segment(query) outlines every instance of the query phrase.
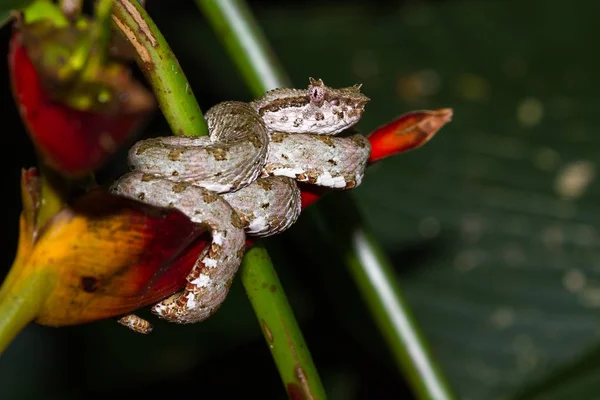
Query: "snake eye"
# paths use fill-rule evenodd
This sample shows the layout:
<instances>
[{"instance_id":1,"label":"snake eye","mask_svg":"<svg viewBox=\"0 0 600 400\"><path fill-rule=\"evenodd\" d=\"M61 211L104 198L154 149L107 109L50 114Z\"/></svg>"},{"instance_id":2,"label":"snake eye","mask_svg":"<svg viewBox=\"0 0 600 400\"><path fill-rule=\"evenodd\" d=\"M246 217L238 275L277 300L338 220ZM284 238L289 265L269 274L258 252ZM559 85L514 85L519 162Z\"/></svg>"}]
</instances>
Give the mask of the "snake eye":
<instances>
[{"instance_id":1,"label":"snake eye","mask_svg":"<svg viewBox=\"0 0 600 400\"><path fill-rule=\"evenodd\" d=\"M322 87L318 86L314 86L310 88L309 93L310 98L312 103L314 103L319 104L323 102L324 98L324 90Z\"/></svg>"}]
</instances>

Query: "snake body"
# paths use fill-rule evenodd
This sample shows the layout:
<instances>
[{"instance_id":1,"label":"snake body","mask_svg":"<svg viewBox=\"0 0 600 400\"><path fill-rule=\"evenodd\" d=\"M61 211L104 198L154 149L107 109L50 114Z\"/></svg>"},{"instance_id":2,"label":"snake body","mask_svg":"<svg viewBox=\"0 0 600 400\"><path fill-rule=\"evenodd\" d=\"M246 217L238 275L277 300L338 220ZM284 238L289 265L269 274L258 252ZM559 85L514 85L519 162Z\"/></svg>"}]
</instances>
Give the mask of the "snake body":
<instances>
[{"instance_id":1,"label":"snake body","mask_svg":"<svg viewBox=\"0 0 600 400\"><path fill-rule=\"evenodd\" d=\"M153 306L152 311L163 319L178 323L190 323L202 321L212 314L223 301L244 254L246 234L256 236L269 236L289 228L298 218L301 208L300 193L296 181L340 189L350 189L360 184L370 153L370 144L366 138L358 134L347 137L333 137L358 122L369 99L360 92L360 86L337 89L330 88L311 78L308 89L276 89L249 103L229 101L217 104L206 113L209 137L165 137L143 140L135 144L129 152L128 162L133 171L118 179L111 188L114 193L161 207L174 207L186 214L193 222L206 225L212 234L212 242L199 256L187 279L188 283L184 289ZM129 314L118 321L132 329L145 333L150 332L149 323Z\"/></svg>"}]
</instances>

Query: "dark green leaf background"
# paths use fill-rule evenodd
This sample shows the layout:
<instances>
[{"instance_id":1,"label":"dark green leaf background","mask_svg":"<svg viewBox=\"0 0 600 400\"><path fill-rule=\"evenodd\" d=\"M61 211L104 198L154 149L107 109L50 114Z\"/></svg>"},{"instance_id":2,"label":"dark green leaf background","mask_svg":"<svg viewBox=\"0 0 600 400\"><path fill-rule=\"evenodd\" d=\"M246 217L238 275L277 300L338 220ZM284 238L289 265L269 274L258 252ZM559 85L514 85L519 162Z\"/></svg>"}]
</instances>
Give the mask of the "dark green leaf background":
<instances>
[{"instance_id":1,"label":"dark green leaf background","mask_svg":"<svg viewBox=\"0 0 600 400\"><path fill-rule=\"evenodd\" d=\"M408 110L454 107L455 117L425 148L385 161L370 169L363 185L353 191L367 222L394 262L397 275L437 359L462 399L594 399L600 390L598 341L600 330L600 268L598 158L600 151L598 97L600 62L595 39L600 36L599 7L594 1L445 1L365 2L250 1L282 62L298 86L306 86L308 77L322 78L330 87L360 83L371 101L359 128L365 133ZM177 328L158 321L151 337L136 336L109 320L80 327L54 329L32 326L24 331L0 360L0 388L10 398L54 398L107 397L115 392L183 395L192 386L198 399L205 390L226 397L248 392L272 399L286 396L238 281L221 311L203 325ZM322 247L314 225L314 212L308 212L293 230L267 242L331 399L400 397L407 390L349 277L330 250ZM206 23L194 6L150 0L148 8L176 52L204 109L225 99L249 100L248 92ZM4 265L9 266L16 243L19 168L36 162L6 88L1 92L12 137L21 154L20 161L3 160L11 211L5 229ZM100 176L108 181L124 171L123 153ZM164 132L167 124L158 116L148 128L148 135ZM9 28L3 28L2 43L7 41ZM244 389L236 393L235 382Z\"/></svg>"}]
</instances>

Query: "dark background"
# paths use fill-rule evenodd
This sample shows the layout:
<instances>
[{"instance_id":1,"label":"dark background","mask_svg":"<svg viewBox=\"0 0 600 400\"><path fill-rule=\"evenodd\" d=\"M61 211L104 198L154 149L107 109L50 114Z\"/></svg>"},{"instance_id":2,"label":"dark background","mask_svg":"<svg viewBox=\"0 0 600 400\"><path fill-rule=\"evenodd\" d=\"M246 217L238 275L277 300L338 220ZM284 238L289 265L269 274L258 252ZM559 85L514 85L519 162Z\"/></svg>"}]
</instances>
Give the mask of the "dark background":
<instances>
[{"instance_id":1,"label":"dark background","mask_svg":"<svg viewBox=\"0 0 600 400\"><path fill-rule=\"evenodd\" d=\"M358 128L365 133L409 110L454 107L455 119L424 148L385 161L369 169L364 184L352 192L369 226L394 262L397 277L440 364L461 399L505 399L524 392L523 398L592 399L598 391L596 348L600 331L600 242L598 238L600 191L597 181L599 83L600 60L597 49L599 7L595 1L298 1L262 1L250 2L276 52L297 87L305 87L310 75L333 87L363 83L363 91L372 99ZM60 330L31 325L21 333L0 359L0 399L62 399L103 398L119 394L141 397L150 395L235 398L248 396L283 399L286 395L240 282L236 281L223 308L207 322L193 326L176 326L152 319L156 330L148 337L138 336L109 320ZM310 221L314 213L309 210L292 230L266 242L331 399L411 398L409 392L345 268L320 241ZM148 9L180 60L203 110L222 100L250 100L250 94L201 14L191 2L148 0ZM0 269L7 271L16 249L20 169L37 163L10 94L6 67L2 64L0 96L5 154L1 159L4 176L4 230ZM105 183L126 171L122 152L98 176ZM158 113L145 131L149 136L167 132L167 125ZM10 28L0 29L0 53L6 54Z\"/></svg>"}]
</instances>

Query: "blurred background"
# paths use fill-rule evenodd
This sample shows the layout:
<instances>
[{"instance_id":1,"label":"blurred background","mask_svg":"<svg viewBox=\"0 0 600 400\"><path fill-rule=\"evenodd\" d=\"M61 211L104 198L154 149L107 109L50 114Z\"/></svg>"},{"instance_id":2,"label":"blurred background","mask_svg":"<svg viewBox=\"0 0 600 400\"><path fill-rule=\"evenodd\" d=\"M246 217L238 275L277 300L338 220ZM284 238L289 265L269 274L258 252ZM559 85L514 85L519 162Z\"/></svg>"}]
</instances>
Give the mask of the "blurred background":
<instances>
[{"instance_id":1,"label":"blurred background","mask_svg":"<svg viewBox=\"0 0 600 400\"><path fill-rule=\"evenodd\" d=\"M379 163L369 170L364 183L352 192L368 225L394 262L395 272L437 360L461 399L593 399L600 391L600 354L598 346L600 322L600 188L596 182L600 142L596 88L600 86L600 58L592 43L600 34L597 2L548 0L327 1L249 1L281 62L297 87L306 87L310 75L334 87L362 83L364 93L372 99L358 127L364 134L407 111L454 107L454 120L423 148ZM177 326L155 320L155 330L149 337L138 336L109 320L61 330L31 325L21 333L0 359L0 399L52 399L107 398L117 393L141 398L147 395L235 398L254 396L277 399L287 397L240 282L236 281L223 308L207 322L193 326ZM412 398L345 267L318 240L310 209L290 232L265 241L298 318L330 399ZM194 3L148 0L147 8L180 60L203 110L222 100L250 100L250 93ZM20 208L19 170L37 163L12 99L5 64L0 65L4 148L12 153L0 159L5 176L4 224L0 276L4 276L14 257ZM124 150L98 176L105 183L126 171ZM158 113L143 132L148 135L166 134L169 128ZM0 53L6 54L10 28L0 29Z\"/></svg>"}]
</instances>

